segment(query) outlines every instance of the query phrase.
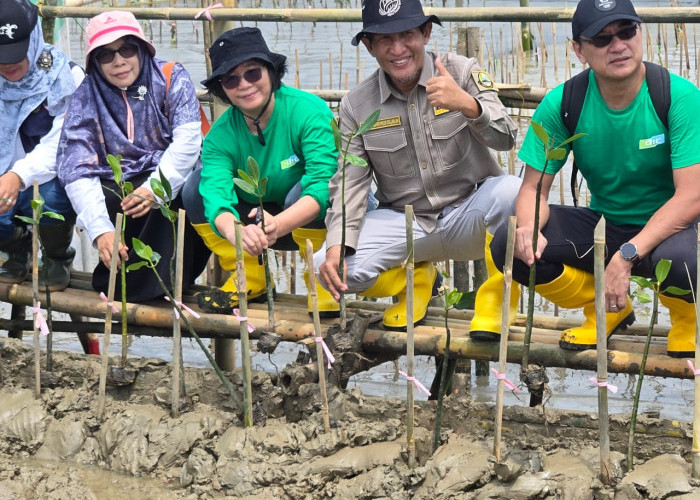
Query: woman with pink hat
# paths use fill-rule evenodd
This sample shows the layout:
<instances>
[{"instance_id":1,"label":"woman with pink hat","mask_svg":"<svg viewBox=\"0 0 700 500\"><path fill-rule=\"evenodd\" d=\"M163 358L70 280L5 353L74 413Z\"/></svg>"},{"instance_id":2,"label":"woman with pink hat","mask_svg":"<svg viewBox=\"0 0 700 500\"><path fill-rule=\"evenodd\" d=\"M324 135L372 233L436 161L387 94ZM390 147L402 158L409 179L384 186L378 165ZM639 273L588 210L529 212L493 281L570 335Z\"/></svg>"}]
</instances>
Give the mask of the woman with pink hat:
<instances>
[{"instance_id":1,"label":"woman with pink hat","mask_svg":"<svg viewBox=\"0 0 700 500\"><path fill-rule=\"evenodd\" d=\"M140 260L131 247L133 238L138 238L160 254L159 273L170 287L169 263L173 252L172 229L158 209L150 181L163 175L171 185L173 199L170 209L177 210L181 205L178 192L199 162L201 139L200 107L189 74L181 65L175 63L168 81L162 69L166 62L155 58L155 48L147 41L139 24L131 13L124 11L110 11L92 18L87 25L86 77L71 100L61 137L61 145L58 157L58 175L68 194L77 215L77 225L86 230L99 253L100 261L93 274L93 288L106 292L115 234L113 219L118 211L126 215L125 239L119 246L120 262ZM190 285L203 269L209 253L194 232L189 229L185 241L183 286ZM142 268L128 273L126 291L128 301L144 301L163 294L151 270ZM121 155L122 180L133 184L134 192L122 199L117 195L120 191L107 160L107 154Z\"/></svg>"}]
</instances>

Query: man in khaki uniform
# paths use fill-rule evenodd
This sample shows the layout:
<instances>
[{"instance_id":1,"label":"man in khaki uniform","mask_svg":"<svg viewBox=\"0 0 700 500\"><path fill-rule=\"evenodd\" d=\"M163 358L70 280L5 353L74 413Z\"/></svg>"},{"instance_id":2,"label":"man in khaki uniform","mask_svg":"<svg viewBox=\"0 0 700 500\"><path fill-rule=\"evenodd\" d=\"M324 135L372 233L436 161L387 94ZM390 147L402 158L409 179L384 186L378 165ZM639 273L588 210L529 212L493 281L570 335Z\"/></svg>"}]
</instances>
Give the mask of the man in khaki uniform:
<instances>
[{"instance_id":1,"label":"man in khaki uniform","mask_svg":"<svg viewBox=\"0 0 700 500\"><path fill-rule=\"evenodd\" d=\"M416 214L415 241L414 324L424 319L438 273L431 262L445 259L468 260L484 257L485 244L496 229L512 214L520 180L504 173L489 149L508 150L514 146L517 129L498 98L495 86L490 76L480 69L476 60L449 53L433 53L426 51L434 22L440 24L437 16L425 16L418 0L366 0L363 5L363 30L351 40L355 46L361 41L381 67L349 93L341 102L339 127L344 132L354 131L378 108L382 113L371 130L351 142L348 152L366 159L370 168L347 165L346 170L346 274L342 280L338 274L342 225L341 170L332 178L330 185L331 206L326 217L328 232L325 246L314 257L321 282L337 299L341 291L376 297L398 296L399 300L385 311L383 322L386 328L400 330L406 328L405 271L401 266L406 257L405 205L412 205ZM500 333L503 276L492 264L487 252L489 278L477 294L477 315L472 324L472 336L477 331L488 337ZM379 209L366 213L367 198L373 179L376 184ZM517 304L516 287L511 304Z\"/></svg>"}]
</instances>

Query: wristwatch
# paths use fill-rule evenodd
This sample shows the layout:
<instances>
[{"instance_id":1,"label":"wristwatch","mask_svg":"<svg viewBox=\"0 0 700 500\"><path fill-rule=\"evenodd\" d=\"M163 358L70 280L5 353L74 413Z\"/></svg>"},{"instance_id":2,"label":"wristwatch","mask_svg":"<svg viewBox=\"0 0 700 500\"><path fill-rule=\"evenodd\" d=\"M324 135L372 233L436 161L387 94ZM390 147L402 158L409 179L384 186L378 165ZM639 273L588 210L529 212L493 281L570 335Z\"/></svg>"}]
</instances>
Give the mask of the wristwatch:
<instances>
[{"instance_id":1,"label":"wristwatch","mask_svg":"<svg viewBox=\"0 0 700 500\"><path fill-rule=\"evenodd\" d=\"M630 262L635 266L640 260L637 247L634 243L626 242L621 245L619 250L621 257L625 260Z\"/></svg>"}]
</instances>

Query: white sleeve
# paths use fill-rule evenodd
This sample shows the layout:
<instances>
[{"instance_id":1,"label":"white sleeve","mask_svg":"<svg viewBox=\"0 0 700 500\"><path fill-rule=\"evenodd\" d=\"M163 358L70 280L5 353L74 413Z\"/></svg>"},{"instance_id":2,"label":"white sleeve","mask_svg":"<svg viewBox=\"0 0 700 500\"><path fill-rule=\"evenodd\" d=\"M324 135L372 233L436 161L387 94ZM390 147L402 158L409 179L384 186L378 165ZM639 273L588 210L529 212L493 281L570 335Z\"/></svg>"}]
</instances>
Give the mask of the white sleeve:
<instances>
[{"instance_id":1,"label":"white sleeve","mask_svg":"<svg viewBox=\"0 0 700 500\"><path fill-rule=\"evenodd\" d=\"M158 167L141 186L152 192L150 182L151 178L160 180L159 169L171 185L173 198L177 196L182 186L193 170L200 155L202 138L200 122L192 122L179 126L173 130L173 140L162 156Z\"/></svg>"},{"instance_id":2,"label":"white sleeve","mask_svg":"<svg viewBox=\"0 0 700 500\"><path fill-rule=\"evenodd\" d=\"M110 218L106 207L104 194L99 177L83 177L65 186L66 193L77 215L76 224L79 228L86 230L91 241L94 245L95 239L102 234L116 230Z\"/></svg>"}]
</instances>

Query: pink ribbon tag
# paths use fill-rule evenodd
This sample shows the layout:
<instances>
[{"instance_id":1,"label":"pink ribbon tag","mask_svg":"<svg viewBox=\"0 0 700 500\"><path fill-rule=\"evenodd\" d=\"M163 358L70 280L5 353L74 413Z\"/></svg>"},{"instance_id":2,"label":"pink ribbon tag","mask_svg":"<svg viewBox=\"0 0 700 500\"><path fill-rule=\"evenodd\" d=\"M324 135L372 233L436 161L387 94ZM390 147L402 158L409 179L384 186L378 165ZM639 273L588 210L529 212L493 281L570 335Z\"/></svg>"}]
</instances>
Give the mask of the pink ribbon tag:
<instances>
[{"instance_id":1,"label":"pink ribbon tag","mask_svg":"<svg viewBox=\"0 0 700 500\"><path fill-rule=\"evenodd\" d=\"M330 369L332 364L335 362L335 358L328 347L323 338L319 336L318 336L314 338L314 339L316 343L320 343L325 353L328 360L328 369Z\"/></svg>"},{"instance_id":2,"label":"pink ribbon tag","mask_svg":"<svg viewBox=\"0 0 700 500\"><path fill-rule=\"evenodd\" d=\"M195 311L190 308L182 302L181 301L177 301L174 303L185 311L191 314L192 316L196 318L200 318L200 315ZM176 307L173 308L174 314L174 316L177 320L180 317ZM170 298L168 296L164 296L164 299L170 302Z\"/></svg>"},{"instance_id":3,"label":"pink ribbon tag","mask_svg":"<svg viewBox=\"0 0 700 500\"><path fill-rule=\"evenodd\" d=\"M247 316L242 316L240 315L240 311L238 308L234 308L233 313L236 318L239 322L248 321L248 318ZM247 324L247 326L248 332L251 333L255 331L256 327L249 322Z\"/></svg>"},{"instance_id":4,"label":"pink ribbon tag","mask_svg":"<svg viewBox=\"0 0 700 500\"><path fill-rule=\"evenodd\" d=\"M700 369L696 369L693 364L693 362L689 359L687 359L687 363L691 371L695 376L700 375Z\"/></svg>"},{"instance_id":5,"label":"pink ribbon tag","mask_svg":"<svg viewBox=\"0 0 700 500\"><path fill-rule=\"evenodd\" d=\"M213 19L209 11L212 9L220 8L224 6L220 2L206 7L200 10L194 17L194 19L198 19L200 16L204 15L209 21L213 21Z\"/></svg>"},{"instance_id":6,"label":"pink ribbon tag","mask_svg":"<svg viewBox=\"0 0 700 500\"><path fill-rule=\"evenodd\" d=\"M491 370L498 380L502 380L504 381L504 385L513 391L518 393L522 392L515 386L516 385L512 382L507 378L505 373L501 373L496 370L497 369L492 368Z\"/></svg>"},{"instance_id":7,"label":"pink ribbon tag","mask_svg":"<svg viewBox=\"0 0 700 500\"><path fill-rule=\"evenodd\" d=\"M420 381L419 381L413 376L408 376L408 374L407 373L403 371L399 371L399 374L406 378L407 381L414 384L414 385L419 391L423 392L430 397L431 393Z\"/></svg>"},{"instance_id":8,"label":"pink ribbon tag","mask_svg":"<svg viewBox=\"0 0 700 500\"><path fill-rule=\"evenodd\" d=\"M49 330L47 322L41 311L41 303L42 302L38 301L36 306L32 309L35 316L35 324L34 322L35 327L39 329L44 336L48 335L50 331Z\"/></svg>"},{"instance_id":9,"label":"pink ribbon tag","mask_svg":"<svg viewBox=\"0 0 700 500\"><path fill-rule=\"evenodd\" d=\"M613 393L617 393L618 389L617 386L613 385L608 382L600 382L596 377L592 377L588 379L596 384L599 387L607 387L609 391Z\"/></svg>"},{"instance_id":10,"label":"pink ribbon tag","mask_svg":"<svg viewBox=\"0 0 700 500\"><path fill-rule=\"evenodd\" d=\"M114 314L118 314L119 313L119 309L115 306L113 302L109 301L107 297L104 293L105 292L100 292L100 297L102 301L106 303L107 307L111 308L111 309Z\"/></svg>"}]
</instances>

